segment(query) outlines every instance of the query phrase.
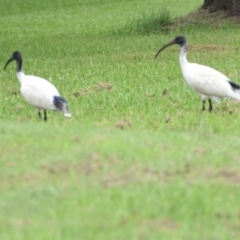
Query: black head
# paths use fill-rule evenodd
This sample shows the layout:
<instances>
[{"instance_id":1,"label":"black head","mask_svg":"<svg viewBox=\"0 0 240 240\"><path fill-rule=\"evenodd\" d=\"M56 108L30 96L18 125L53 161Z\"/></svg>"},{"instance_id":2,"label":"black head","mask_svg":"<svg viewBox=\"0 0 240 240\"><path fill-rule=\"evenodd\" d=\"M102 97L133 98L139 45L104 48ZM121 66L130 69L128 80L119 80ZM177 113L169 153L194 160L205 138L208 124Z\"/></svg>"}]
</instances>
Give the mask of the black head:
<instances>
[{"instance_id":1,"label":"black head","mask_svg":"<svg viewBox=\"0 0 240 240\"><path fill-rule=\"evenodd\" d=\"M21 71L22 60L22 56L20 52L19 51L15 51L15 53L14 51L11 58L9 58L9 59L6 63L4 69L5 70L8 64L13 61L16 60L17 62L17 71Z\"/></svg>"},{"instance_id":2,"label":"black head","mask_svg":"<svg viewBox=\"0 0 240 240\"><path fill-rule=\"evenodd\" d=\"M178 36L172 41L176 43L174 44L177 44L181 47L186 44L186 38L183 36Z\"/></svg>"},{"instance_id":3,"label":"black head","mask_svg":"<svg viewBox=\"0 0 240 240\"><path fill-rule=\"evenodd\" d=\"M186 38L183 36L178 36L171 41L165 45L159 50L155 56L156 59L158 55L162 50L163 50L168 47L172 45L177 44L181 47L185 45L186 45Z\"/></svg>"},{"instance_id":4,"label":"black head","mask_svg":"<svg viewBox=\"0 0 240 240\"><path fill-rule=\"evenodd\" d=\"M13 51L12 57L15 61L16 60L22 59L22 56L20 51L15 51L14 53Z\"/></svg>"}]
</instances>

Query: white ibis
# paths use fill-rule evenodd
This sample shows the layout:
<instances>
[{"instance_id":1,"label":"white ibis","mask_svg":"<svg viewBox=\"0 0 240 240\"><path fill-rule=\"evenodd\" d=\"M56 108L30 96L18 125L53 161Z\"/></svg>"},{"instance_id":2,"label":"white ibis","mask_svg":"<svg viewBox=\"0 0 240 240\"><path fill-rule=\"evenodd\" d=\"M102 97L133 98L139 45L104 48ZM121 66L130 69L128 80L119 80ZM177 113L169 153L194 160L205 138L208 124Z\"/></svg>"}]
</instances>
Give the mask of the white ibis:
<instances>
[{"instance_id":1,"label":"white ibis","mask_svg":"<svg viewBox=\"0 0 240 240\"><path fill-rule=\"evenodd\" d=\"M5 70L8 64L12 61L16 60L16 74L21 86L21 93L24 99L31 105L36 108L39 116L41 119L41 109L45 110L44 111L44 121L47 121L47 114L46 110L56 110L63 113L67 117L71 117L69 110L67 101L62 97L58 91L55 86L48 81L42 78L35 76L29 75L25 75L22 69L22 62L23 62L21 53L19 51L15 51L10 59L6 63L4 69Z\"/></svg>"},{"instance_id":2,"label":"white ibis","mask_svg":"<svg viewBox=\"0 0 240 240\"><path fill-rule=\"evenodd\" d=\"M185 36L177 36L177 37L165 45L159 50L155 56L155 59L160 52L169 46L177 43L180 47L180 54L179 59L182 73L184 78L191 88L201 95L202 101L202 111L206 110L205 109L205 101L208 100L209 102L209 111L211 112L213 109L212 104L212 100L219 103L221 102L221 98L226 98L224 97L240 100L240 85L233 82L226 76L220 72L214 69L207 66L202 65L188 62L186 57L187 49L187 44Z\"/></svg>"}]
</instances>

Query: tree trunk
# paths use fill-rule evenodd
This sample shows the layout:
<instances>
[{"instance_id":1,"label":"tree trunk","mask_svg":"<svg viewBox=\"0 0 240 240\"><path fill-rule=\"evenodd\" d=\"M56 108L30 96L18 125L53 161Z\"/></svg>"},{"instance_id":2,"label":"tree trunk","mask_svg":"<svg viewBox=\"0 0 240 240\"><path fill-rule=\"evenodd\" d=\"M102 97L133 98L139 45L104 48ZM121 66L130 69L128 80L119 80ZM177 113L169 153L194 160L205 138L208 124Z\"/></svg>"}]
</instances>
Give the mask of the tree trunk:
<instances>
[{"instance_id":1,"label":"tree trunk","mask_svg":"<svg viewBox=\"0 0 240 240\"><path fill-rule=\"evenodd\" d=\"M240 16L240 0L231 0L232 3L229 10L230 10L230 12L231 16Z\"/></svg>"},{"instance_id":2,"label":"tree trunk","mask_svg":"<svg viewBox=\"0 0 240 240\"><path fill-rule=\"evenodd\" d=\"M204 2L201 8L204 9L209 9L209 11L210 13L224 10L225 11L227 10L231 16L240 16L240 0L204 0Z\"/></svg>"},{"instance_id":3,"label":"tree trunk","mask_svg":"<svg viewBox=\"0 0 240 240\"><path fill-rule=\"evenodd\" d=\"M225 1L223 0L214 0L211 6L210 5L209 11L210 13L219 11L224 10L226 10L225 3Z\"/></svg>"},{"instance_id":4,"label":"tree trunk","mask_svg":"<svg viewBox=\"0 0 240 240\"><path fill-rule=\"evenodd\" d=\"M212 5L213 1L214 0L204 0L204 2L202 8L202 9L206 9L210 6Z\"/></svg>"}]
</instances>

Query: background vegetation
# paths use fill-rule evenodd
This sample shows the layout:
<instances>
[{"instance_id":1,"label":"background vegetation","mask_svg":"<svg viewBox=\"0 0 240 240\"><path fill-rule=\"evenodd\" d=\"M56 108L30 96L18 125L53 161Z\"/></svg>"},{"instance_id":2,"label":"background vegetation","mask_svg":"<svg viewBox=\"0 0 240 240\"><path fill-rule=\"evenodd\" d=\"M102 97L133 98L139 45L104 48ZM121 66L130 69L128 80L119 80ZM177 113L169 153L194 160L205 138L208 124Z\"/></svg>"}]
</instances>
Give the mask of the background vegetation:
<instances>
[{"instance_id":1,"label":"background vegetation","mask_svg":"<svg viewBox=\"0 0 240 240\"><path fill-rule=\"evenodd\" d=\"M239 103L232 100L225 100L222 105L214 103L214 113L200 112L201 104L200 97L192 91L184 81L179 68L177 46L166 50L155 60L154 55L161 46L179 34L184 34L189 42L189 61L201 63L218 69L239 83L239 42L240 30L229 22L220 28L212 28L206 23L181 25L175 22L173 30L167 27L174 19L195 10L202 4L202 0L180 1L151 0L147 1L81 0L6 1L0 0L0 45L1 51L0 60L2 68L14 50L21 50L24 60L23 66L25 73L44 77L54 83L69 102L73 117L67 120L59 112L49 112L49 121L45 123L38 119L36 111L24 101L20 94L13 63L4 71L0 71L0 206L0 239L28 240L49 239L195 239L239 239L240 213L239 200L240 166L239 153L240 135L239 124L240 120Z\"/></svg>"}]
</instances>

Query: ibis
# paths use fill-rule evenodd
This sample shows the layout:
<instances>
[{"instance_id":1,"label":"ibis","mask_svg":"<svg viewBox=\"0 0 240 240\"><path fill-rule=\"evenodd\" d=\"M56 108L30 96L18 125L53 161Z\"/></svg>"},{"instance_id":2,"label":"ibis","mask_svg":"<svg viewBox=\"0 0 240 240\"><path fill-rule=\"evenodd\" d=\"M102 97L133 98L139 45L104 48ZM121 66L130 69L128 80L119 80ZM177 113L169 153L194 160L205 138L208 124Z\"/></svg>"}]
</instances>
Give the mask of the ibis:
<instances>
[{"instance_id":1,"label":"ibis","mask_svg":"<svg viewBox=\"0 0 240 240\"><path fill-rule=\"evenodd\" d=\"M186 56L187 52L187 42L185 36L178 36L165 45L156 53L155 57L156 59L161 51L170 46L176 44L180 46L180 53L179 58L182 74L185 80L193 90L201 95L202 103L202 111L206 110L205 109L205 103L207 99L209 103L209 107L208 109L210 113L213 109L212 102L213 101L220 103L222 98L230 98L240 100L240 85L233 82L226 76L220 72L210 67L202 65L195 63L189 63Z\"/></svg>"},{"instance_id":2,"label":"ibis","mask_svg":"<svg viewBox=\"0 0 240 240\"><path fill-rule=\"evenodd\" d=\"M71 117L71 112L70 114L67 101L61 96L59 92L53 84L46 80L37 76L29 75L25 75L22 69L22 65L23 61L21 52L15 51L5 64L4 70L6 69L7 65L11 62L15 60L16 62L16 75L21 85L20 90L22 95L26 102L35 107L37 111L40 118L42 118L41 113L43 109L44 115L43 121L47 121L47 110L55 110L63 113L65 117Z\"/></svg>"}]
</instances>

